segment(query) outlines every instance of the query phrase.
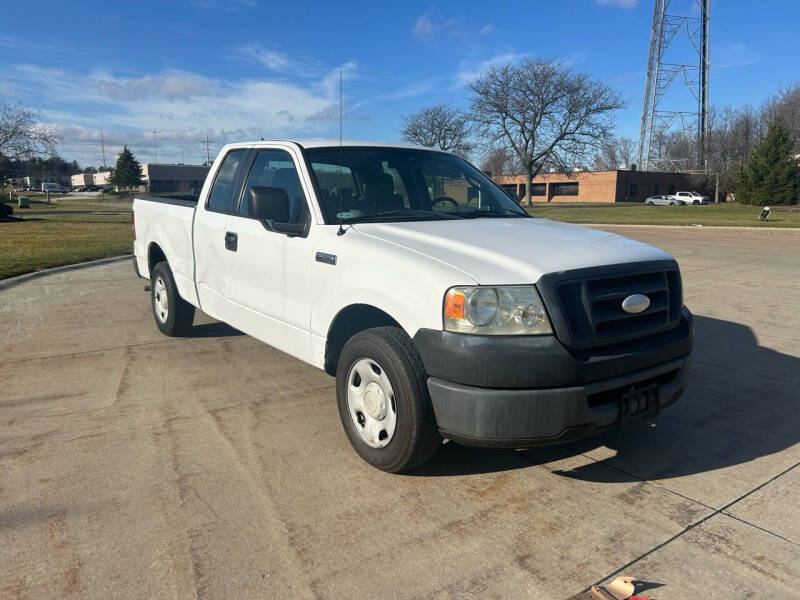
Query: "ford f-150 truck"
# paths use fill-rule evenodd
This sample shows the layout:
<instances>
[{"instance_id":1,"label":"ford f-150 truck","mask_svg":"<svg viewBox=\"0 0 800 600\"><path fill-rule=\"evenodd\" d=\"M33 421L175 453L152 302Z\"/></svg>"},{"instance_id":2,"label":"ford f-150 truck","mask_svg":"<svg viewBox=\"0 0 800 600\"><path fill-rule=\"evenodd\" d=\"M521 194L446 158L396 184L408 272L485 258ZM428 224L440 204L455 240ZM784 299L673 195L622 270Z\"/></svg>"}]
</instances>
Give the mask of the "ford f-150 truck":
<instances>
[{"instance_id":1,"label":"ford f-150 truck","mask_svg":"<svg viewBox=\"0 0 800 600\"><path fill-rule=\"evenodd\" d=\"M572 440L652 416L678 399L686 384L693 340L692 315L683 304L681 278L677 261L660 249L603 231L532 217L480 170L453 154L410 146L348 142L264 141L226 145L215 160L197 200L136 197L133 209L134 262L138 275L148 279L156 326L167 335L186 334L197 309L334 376L340 419L353 448L367 462L390 473L404 471L428 461L446 439L472 446L521 448Z\"/></svg>"}]
</instances>

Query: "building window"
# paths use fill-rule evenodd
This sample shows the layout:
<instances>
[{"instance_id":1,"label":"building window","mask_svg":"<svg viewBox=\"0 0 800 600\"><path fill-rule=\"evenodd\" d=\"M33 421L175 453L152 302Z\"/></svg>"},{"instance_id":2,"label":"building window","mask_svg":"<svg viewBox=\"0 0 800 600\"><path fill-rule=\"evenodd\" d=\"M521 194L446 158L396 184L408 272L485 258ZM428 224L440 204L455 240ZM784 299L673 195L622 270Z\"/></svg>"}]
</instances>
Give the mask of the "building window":
<instances>
[{"instance_id":1,"label":"building window","mask_svg":"<svg viewBox=\"0 0 800 600\"><path fill-rule=\"evenodd\" d=\"M546 184L542 183L534 183L531 187L532 196L546 196Z\"/></svg>"},{"instance_id":2,"label":"building window","mask_svg":"<svg viewBox=\"0 0 800 600\"><path fill-rule=\"evenodd\" d=\"M518 188L517 184L504 184L500 186L507 192L513 194L515 198L519 198L518 192Z\"/></svg>"},{"instance_id":3,"label":"building window","mask_svg":"<svg viewBox=\"0 0 800 600\"><path fill-rule=\"evenodd\" d=\"M551 184L552 196L577 196L579 192L578 182L572 183L555 183Z\"/></svg>"},{"instance_id":4,"label":"building window","mask_svg":"<svg viewBox=\"0 0 800 600\"><path fill-rule=\"evenodd\" d=\"M634 199L637 195L637 184L630 184L629 189L629 196Z\"/></svg>"}]
</instances>

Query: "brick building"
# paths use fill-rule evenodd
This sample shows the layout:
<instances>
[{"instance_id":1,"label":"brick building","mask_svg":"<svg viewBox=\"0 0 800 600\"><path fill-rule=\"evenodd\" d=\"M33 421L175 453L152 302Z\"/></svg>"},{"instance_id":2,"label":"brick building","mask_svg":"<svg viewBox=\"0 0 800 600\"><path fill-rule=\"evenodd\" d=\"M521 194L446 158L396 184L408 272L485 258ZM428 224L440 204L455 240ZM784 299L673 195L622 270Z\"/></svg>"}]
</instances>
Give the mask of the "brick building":
<instances>
[{"instance_id":1,"label":"brick building","mask_svg":"<svg viewBox=\"0 0 800 600\"><path fill-rule=\"evenodd\" d=\"M568 173L541 173L535 177L532 186L532 202L603 203L626 202L643 202L648 196L672 194L678 191L691 191L696 188L699 193L706 193L691 182L691 175L681 173L647 172L632 170L611 170L607 171L579 171ZM525 175L501 175L492 177L502 188L517 194L517 197L524 197L525 189Z\"/></svg>"}]
</instances>

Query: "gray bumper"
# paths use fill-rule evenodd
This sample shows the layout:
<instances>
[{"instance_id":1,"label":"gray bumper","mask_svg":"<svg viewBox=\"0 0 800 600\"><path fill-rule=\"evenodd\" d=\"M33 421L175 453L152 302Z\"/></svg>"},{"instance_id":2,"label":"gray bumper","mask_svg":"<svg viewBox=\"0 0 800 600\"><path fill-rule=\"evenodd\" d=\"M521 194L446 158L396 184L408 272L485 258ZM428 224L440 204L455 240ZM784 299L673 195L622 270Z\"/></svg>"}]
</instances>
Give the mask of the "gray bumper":
<instances>
[{"instance_id":1,"label":"gray bumper","mask_svg":"<svg viewBox=\"0 0 800 600\"><path fill-rule=\"evenodd\" d=\"M605 430L652 416L677 400L686 385L691 355L642 370L574 387L562 387L550 389L497 389L477 387L455 383L433 377L429 378L428 385L439 429L444 437L466 445L490 447L508 447L519 448L559 443L586 437Z\"/></svg>"}]
</instances>

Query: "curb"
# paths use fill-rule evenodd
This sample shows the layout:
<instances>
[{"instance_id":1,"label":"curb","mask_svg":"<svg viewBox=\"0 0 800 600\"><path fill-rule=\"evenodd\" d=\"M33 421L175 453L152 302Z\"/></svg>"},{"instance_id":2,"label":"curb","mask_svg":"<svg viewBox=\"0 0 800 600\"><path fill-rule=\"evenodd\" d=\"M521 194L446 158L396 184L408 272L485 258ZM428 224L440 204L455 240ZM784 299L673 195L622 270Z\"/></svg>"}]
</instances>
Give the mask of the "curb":
<instances>
[{"instance_id":1,"label":"curb","mask_svg":"<svg viewBox=\"0 0 800 600\"><path fill-rule=\"evenodd\" d=\"M738 231L736 230L749 231L782 231L800 233L800 227L769 227L747 226L727 226L695 225L657 225L635 224L592 223L571 223L576 225L592 227L609 227L632 228L647 228L670 229L685 229L698 230L709 229Z\"/></svg>"},{"instance_id":2,"label":"curb","mask_svg":"<svg viewBox=\"0 0 800 600\"><path fill-rule=\"evenodd\" d=\"M133 253L119 256L99 259L85 262L45 269L0 280L0 291L6 290L31 280L50 275L102 265L132 259Z\"/></svg>"}]
</instances>

